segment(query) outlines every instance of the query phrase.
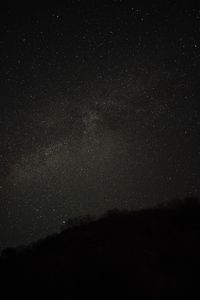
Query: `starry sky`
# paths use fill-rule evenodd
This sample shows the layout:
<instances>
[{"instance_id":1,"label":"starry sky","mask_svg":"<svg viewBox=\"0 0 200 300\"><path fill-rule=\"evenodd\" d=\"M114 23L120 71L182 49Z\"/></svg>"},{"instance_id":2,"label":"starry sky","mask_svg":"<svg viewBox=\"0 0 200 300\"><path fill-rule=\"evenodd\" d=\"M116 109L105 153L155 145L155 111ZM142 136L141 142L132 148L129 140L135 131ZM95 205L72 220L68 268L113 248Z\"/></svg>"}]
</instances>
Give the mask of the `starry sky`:
<instances>
[{"instance_id":1,"label":"starry sky","mask_svg":"<svg viewBox=\"0 0 200 300\"><path fill-rule=\"evenodd\" d=\"M69 1L62 5L44 7L14 6L3 8L0 13L0 164L0 247L18 245L31 242L58 230L68 218L86 214L99 215L112 208L127 209L137 209L154 206L177 197L200 196L200 84L200 7L194 1L150 1L149 5L126 0L100 1Z\"/></svg>"}]
</instances>

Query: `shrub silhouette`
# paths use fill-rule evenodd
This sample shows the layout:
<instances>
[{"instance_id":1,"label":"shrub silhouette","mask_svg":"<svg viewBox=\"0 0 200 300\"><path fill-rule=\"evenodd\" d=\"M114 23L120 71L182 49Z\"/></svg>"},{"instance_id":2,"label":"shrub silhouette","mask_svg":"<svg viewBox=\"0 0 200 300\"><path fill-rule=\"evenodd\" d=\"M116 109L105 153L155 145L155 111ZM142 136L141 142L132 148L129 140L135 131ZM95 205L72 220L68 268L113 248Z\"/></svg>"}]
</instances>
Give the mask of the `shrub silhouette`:
<instances>
[{"instance_id":1,"label":"shrub silhouette","mask_svg":"<svg viewBox=\"0 0 200 300\"><path fill-rule=\"evenodd\" d=\"M16 257L17 253L17 249L13 247L9 247L7 248L2 250L1 256L4 258L7 258L12 259Z\"/></svg>"},{"instance_id":2,"label":"shrub silhouette","mask_svg":"<svg viewBox=\"0 0 200 300\"><path fill-rule=\"evenodd\" d=\"M77 227L88 224L95 220L95 217L88 214L86 215L80 216L72 218L67 219L63 225L61 226L61 230L65 230L70 228Z\"/></svg>"},{"instance_id":3,"label":"shrub silhouette","mask_svg":"<svg viewBox=\"0 0 200 300\"><path fill-rule=\"evenodd\" d=\"M188 208L195 209L197 207L199 207L199 199L195 197L187 197L183 199L177 198L176 198L171 201L167 203L166 202L166 207L173 208L177 208L182 209L180 208L186 209L190 209Z\"/></svg>"}]
</instances>

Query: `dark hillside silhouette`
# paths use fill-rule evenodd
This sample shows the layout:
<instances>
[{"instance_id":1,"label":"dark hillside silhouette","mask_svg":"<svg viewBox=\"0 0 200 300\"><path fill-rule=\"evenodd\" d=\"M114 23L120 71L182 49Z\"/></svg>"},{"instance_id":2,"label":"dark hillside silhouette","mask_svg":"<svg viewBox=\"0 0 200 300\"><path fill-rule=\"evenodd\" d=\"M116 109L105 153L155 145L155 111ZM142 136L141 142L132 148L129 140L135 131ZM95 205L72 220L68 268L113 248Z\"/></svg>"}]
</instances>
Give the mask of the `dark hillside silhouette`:
<instances>
[{"instance_id":1,"label":"dark hillside silhouette","mask_svg":"<svg viewBox=\"0 0 200 300\"><path fill-rule=\"evenodd\" d=\"M27 247L10 248L3 250L0 262L1 284L1 299L79 299L88 298L97 299L116 298L127 299L130 294L132 299L199 299L193 296L198 291L200 266L200 206L197 198L188 198L184 200L175 200L162 207L131 212L127 211L111 210L99 219L94 219L88 216L67 221L61 233L50 236Z\"/></svg>"}]
</instances>

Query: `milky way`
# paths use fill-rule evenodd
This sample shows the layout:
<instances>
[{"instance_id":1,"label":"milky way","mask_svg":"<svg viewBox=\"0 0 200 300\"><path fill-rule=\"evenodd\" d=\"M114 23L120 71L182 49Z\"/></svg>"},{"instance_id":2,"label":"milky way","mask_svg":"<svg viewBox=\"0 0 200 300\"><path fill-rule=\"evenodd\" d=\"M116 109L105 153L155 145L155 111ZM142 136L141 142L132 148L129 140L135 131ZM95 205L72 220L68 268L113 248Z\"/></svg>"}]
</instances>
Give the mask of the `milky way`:
<instances>
[{"instance_id":1,"label":"milky way","mask_svg":"<svg viewBox=\"0 0 200 300\"><path fill-rule=\"evenodd\" d=\"M199 38L200 28L200 15L198 7L186 7L167 1L166 7L152 2L152 6L133 7L125 1L112 1L99 4L95 7L90 3L86 5L78 1L69 1L68 6L30 10L11 7L1 13L1 27L2 37L0 41L1 75L0 95L1 99L1 185L0 235L2 246L26 243L58 230L67 218L89 213L99 215L114 207L132 209L147 207L170 200L175 197L199 196L199 181L200 146L199 142L200 122L199 102L200 44Z\"/></svg>"}]
</instances>

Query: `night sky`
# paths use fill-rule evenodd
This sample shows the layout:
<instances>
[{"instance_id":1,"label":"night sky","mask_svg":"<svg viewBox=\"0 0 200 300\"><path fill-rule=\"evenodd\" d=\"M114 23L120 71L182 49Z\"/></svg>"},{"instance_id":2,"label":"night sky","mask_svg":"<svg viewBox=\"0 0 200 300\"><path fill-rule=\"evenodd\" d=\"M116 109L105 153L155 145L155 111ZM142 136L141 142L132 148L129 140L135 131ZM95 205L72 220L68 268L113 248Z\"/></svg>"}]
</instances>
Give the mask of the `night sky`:
<instances>
[{"instance_id":1,"label":"night sky","mask_svg":"<svg viewBox=\"0 0 200 300\"><path fill-rule=\"evenodd\" d=\"M136 5L134 1L65 1L66 5L54 7L9 7L0 11L0 164L1 168L0 181L0 247L15 245L31 242L58 230L68 218L86 214L99 215L112 208L137 209L153 206L177 197L200 196L200 18L200 7L190 0L185 4L181 1L150 1L149 5Z\"/></svg>"}]
</instances>

